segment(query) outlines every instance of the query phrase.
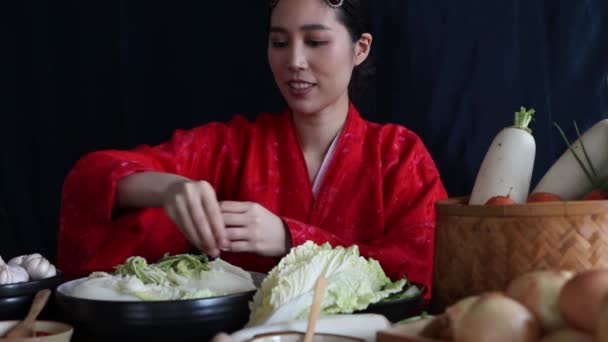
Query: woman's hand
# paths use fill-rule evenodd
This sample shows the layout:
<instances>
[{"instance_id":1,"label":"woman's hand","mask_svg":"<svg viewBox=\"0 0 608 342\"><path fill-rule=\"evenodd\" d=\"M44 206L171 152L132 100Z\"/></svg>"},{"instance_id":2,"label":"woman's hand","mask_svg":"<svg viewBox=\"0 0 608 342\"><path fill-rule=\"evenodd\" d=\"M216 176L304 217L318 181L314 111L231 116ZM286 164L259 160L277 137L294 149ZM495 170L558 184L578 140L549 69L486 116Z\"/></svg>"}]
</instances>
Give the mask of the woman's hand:
<instances>
[{"instance_id":1,"label":"woman's hand","mask_svg":"<svg viewBox=\"0 0 608 342\"><path fill-rule=\"evenodd\" d=\"M225 249L229 247L230 243L226 237L226 231L222 215L215 191L211 185L205 181L178 181L168 186L162 197L164 208L167 214L176 224L188 240L197 248L206 254L212 257L217 257L220 253L220 249Z\"/></svg>"},{"instance_id":2,"label":"woman's hand","mask_svg":"<svg viewBox=\"0 0 608 342\"><path fill-rule=\"evenodd\" d=\"M267 256L281 256L287 253L291 245L289 233L281 219L258 203L229 201L225 201L220 203L221 212L226 229L226 234L227 238L230 242L228 250L232 252L251 252Z\"/></svg>"}]
</instances>

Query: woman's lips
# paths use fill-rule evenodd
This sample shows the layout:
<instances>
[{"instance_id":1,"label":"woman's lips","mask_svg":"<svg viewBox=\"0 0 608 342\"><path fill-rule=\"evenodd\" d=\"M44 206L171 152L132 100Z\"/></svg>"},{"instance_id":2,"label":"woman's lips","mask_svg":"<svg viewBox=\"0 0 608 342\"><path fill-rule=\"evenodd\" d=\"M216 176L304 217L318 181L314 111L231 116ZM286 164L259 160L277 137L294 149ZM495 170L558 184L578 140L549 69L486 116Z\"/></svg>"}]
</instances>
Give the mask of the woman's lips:
<instances>
[{"instance_id":1,"label":"woman's lips","mask_svg":"<svg viewBox=\"0 0 608 342\"><path fill-rule=\"evenodd\" d=\"M288 89L291 95L295 97L303 97L312 91L312 90L315 85L316 84L304 81L298 81L288 81L287 83Z\"/></svg>"}]
</instances>

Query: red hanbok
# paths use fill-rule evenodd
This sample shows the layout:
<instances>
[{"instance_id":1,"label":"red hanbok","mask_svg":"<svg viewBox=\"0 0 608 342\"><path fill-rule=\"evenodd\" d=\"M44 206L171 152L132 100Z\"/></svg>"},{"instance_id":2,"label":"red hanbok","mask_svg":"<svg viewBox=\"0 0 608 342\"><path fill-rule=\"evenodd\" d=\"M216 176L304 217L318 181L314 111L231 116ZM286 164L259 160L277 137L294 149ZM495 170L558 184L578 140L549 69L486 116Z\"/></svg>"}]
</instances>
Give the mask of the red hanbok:
<instances>
[{"instance_id":1,"label":"red hanbok","mask_svg":"<svg viewBox=\"0 0 608 342\"><path fill-rule=\"evenodd\" d=\"M117 182L123 177L139 171L158 171L179 174L195 180L206 180L215 187L219 200L229 200L257 202L283 219L291 233L293 247L308 241L346 246L358 245L361 254L378 260L389 277L394 279L406 276L413 281L431 286L433 263L435 219L434 203L447 196L434 163L424 145L415 134L401 126L391 124L381 125L363 120L351 104L346 121L335 144L334 152L315 196L296 134L291 113L258 115L253 123L239 115L228 123L210 123L194 129L176 132L171 140L158 146L141 146L129 151L108 150L91 153L79 160L66 178L62 200L58 264L67 279L88 275L92 271L109 271L130 256L140 255L154 262L165 253L183 253L193 250L190 244L161 208L151 208L115 213L113 206ZM222 253L220 258L251 271L268 272L280 259L244 253Z\"/></svg>"}]
</instances>

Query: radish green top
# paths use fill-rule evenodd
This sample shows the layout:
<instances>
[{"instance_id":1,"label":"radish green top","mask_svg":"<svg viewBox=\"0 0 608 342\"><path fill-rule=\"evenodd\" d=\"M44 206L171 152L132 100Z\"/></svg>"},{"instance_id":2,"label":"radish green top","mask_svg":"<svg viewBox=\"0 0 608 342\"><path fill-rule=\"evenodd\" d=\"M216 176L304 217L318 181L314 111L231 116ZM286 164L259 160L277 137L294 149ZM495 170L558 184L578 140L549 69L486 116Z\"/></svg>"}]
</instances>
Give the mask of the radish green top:
<instances>
[{"instance_id":1,"label":"radish green top","mask_svg":"<svg viewBox=\"0 0 608 342\"><path fill-rule=\"evenodd\" d=\"M531 130L527 127L532 120L533 114L534 116L535 111L534 109L526 110L526 108L525 107L521 107L519 112L515 112L514 127L516 128L523 129L529 131Z\"/></svg>"}]
</instances>

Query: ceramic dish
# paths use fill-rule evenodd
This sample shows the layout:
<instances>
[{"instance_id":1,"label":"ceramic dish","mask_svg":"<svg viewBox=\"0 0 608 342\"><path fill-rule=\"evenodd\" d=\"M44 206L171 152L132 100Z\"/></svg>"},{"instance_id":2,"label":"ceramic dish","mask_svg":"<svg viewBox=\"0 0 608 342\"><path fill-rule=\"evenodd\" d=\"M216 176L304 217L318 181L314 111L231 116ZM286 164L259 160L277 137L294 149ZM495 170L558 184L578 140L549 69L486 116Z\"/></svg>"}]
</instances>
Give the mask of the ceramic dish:
<instances>
[{"instance_id":1,"label":"ceramic dish","mask_svg":"<svg viewBox=\"0 0 608 342\"><path fill-rule=\"evenodd\" d=\"M70 342L73 332L73 327L65 323L50 321L36 321L34 324L34 328L38 335L37 337L27 338L11 339L11 341L20 342ZM6 339L2 338L11 328L20 321L0 321L0 342L8 341Z\"/></svg>"},{"instance_id":2,"label":"ceramic dish","mask_svg":"<svg viewBox=\"0 0 608 342\"><path fill-rule=\"evenodd\" d=\"M62 273L58 271L57 275L44 279L12 284L0 285L0 320L10 320L23 319L30 307L32 300L36 292L43 289L49 289L53 290L61 283ZM54 311L54 307L51 302L51 305L47 305L41 315L42 318L50 317Z\"/></svg>"},{"instance_id":3,"label":"ceramic dish","mask_svg":"<svg viewBox=\"0 0 608 342\"><path fill-rule=\"evenodd\" d=\"M72 289L87 278L82 278L62 284L57 288L56 299L61 319L75 326L75 337L80 341L117 341L127 339L131 341L206 341L219 332L232 332L241 328L245 325L249 317L249 302L256 291L250 291L222 296L197 299L161 301L109 301L86 299L71 296ZM255 285L259 286L265 274L251 272Z\"/></svg>"}]
</instances>

